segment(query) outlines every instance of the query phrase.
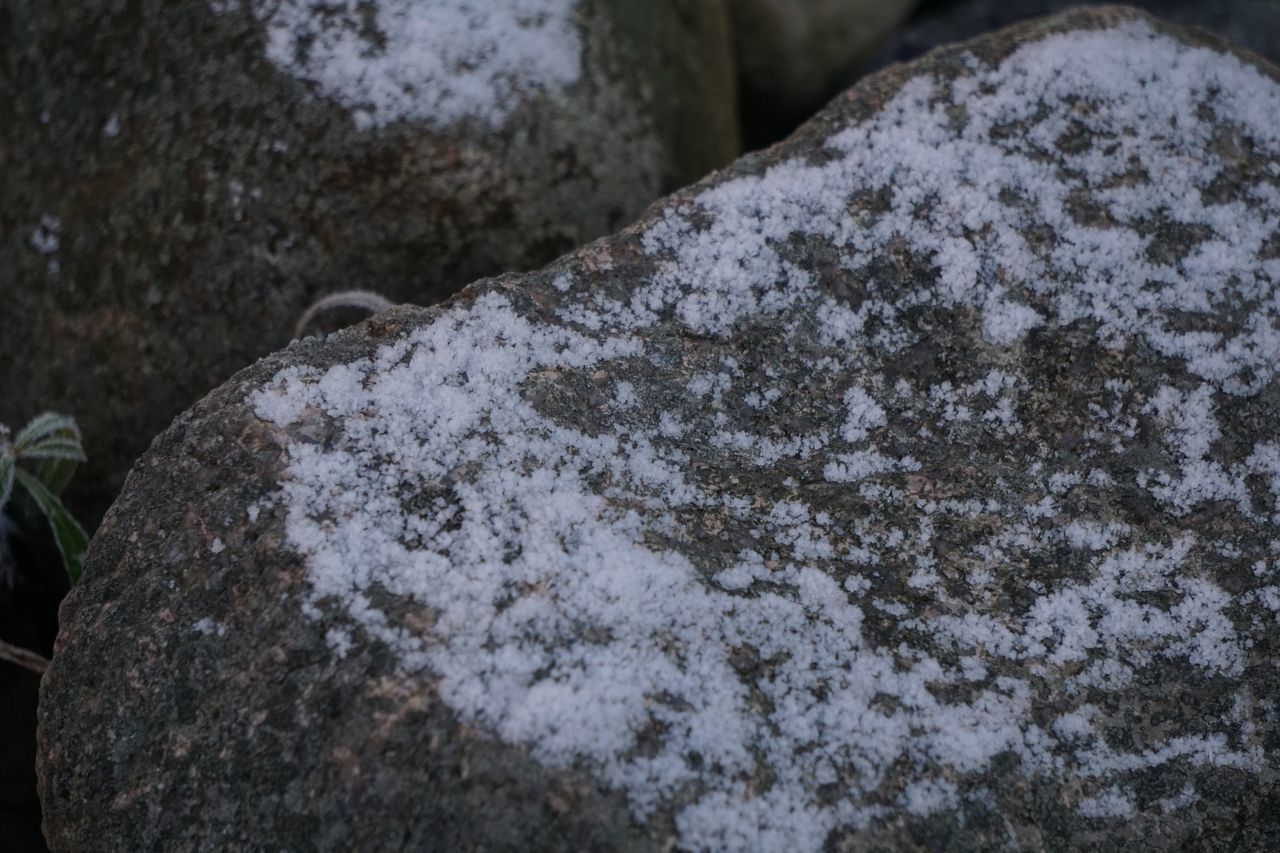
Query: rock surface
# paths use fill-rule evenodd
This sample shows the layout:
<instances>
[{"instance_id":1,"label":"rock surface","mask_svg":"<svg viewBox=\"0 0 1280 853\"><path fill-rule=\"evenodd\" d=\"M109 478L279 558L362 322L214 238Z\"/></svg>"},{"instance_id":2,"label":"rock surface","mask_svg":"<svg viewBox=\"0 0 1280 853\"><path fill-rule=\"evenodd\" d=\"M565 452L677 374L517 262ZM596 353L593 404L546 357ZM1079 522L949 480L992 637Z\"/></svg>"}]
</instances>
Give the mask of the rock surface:
<instances>
[{"instance_id":1,"label":"rock surface","mask_svg":"<svg viewBox=\"0 0 1280 853\"><path fill-rule=\"evenodd\" d=\"M735 50L749 139L754 127L793 126L815 110L883 47L885 40L917 4L918 0L730 0Z\"/></svg>"},{"instance_id":2,"label":"rock surface","mask_svg":"<svg viewBox=\"0 0 1280 853\"><path fill-rule=\"evenodd\" d=\"M911 60L936 47L969 39L1029 18L1057 13L1069 8L1090 5L1101 5L1106 0L935 0L915 17L888 37L875 66ZM1130 5L1174 23L1203 28L1259 53L1273 62L1280 62L1280 3L1270 0L1131 0Z\"/></svg>"},{"instance_id":3,"label":"rock surface","mask_svg":"<svg viewBox=\"0 0 1280 853\"><path fill-rule=\"evenodd\" d=\"M0 106L0 388L0 422L17 423L50 408L74 414L84 431L90 461L72 485L71 502L91 523L115 497L133 460L177 413L257 357L286 345L294 322L316 297L359 286L398 300L427 305L480 276L536 267L633 219L655 198L728 162L736 152L735 101L727 11L720 0L530 0L487 5L461 0L339 0L145 0L129 4L101 0L12 0L0 12L0 88L13 95Z\"/></svg>"},{"instance_id":4,"label":"rock surface","mask_svg":"<svg viewBox=\"0 0 1280 853\"><path fill-rule=\"evenodd\" d=\"M92 545L83 581L64 603L60 641L42 688L39 773L47 836L55 849L186 847L525 849L1264 849L1280 832L1280 436L1280 72L1212 41L1122 10L1096 10L1026 25L870 78L781 145L658 205L637 225L537 273L480 282L436 309L397 309L328 339L301 342L239 374L178 419L141 461Z\"/></svg>"}]
</instances>

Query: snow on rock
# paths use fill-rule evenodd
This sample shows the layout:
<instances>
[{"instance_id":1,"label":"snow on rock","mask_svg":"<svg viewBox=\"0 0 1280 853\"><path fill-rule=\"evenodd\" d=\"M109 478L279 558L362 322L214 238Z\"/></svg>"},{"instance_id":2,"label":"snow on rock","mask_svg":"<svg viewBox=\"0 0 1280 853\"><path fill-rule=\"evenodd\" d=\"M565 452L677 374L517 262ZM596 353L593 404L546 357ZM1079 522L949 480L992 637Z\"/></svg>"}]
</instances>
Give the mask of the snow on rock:
<instances>
[{"instance_id":1,"label":"snow on rock","mask_svg":"<svg viewBox=\"0 0 1280 853\"><path fill-rule=\"evenodd\" d=\"M582 71L583 38L573 17L577 0L508 0L500 4L460 0L376 0L369 2L315 0L253 0L253 12L267 27L266 52L271 61L286 71L316 84L321 92L353 110L353 120L361 127L384 125L397 120L416 120L442 127L468 118L497 126L526 94L559 91L576 82Z\"/></svg>"},{"instance_id":2,"label":"snow on rock","mask_svg":"<svg viewBox=\"0 0 1280 853\"><path fill-rule=\"evenodd\" d=\"M325 774L364 779L380 803L423 785L417 804L455 795L438 769L458 759L501 803L498 822L388 809L378 830L399 841L444 821L459 843L492 844L507 827L569 847L583 827L639 849L819 850L831 845L902 847L943 832L959 850L1034 844L1053 825L1063 847L1159 842L1248 845L1279 829L1265 806L1280 784L1275 574L1280 555L1280 454L1275 433L1280 335L1280 136L1277 74L1127 11L1082 12L989 38L867 82L796 139L657 206L638 227L529 276L478 284L438 311L403 311L363 329L274 356L225 386L158 443L96 545L45 692L55 699L87 661L95 572L111 575L117 554L166 554L151 576L205 564L212 538L252 574L270 617L224 602L199 614L229 628L204 654L233 655L230 639L287 624L284 658L298 658L278 692L209 694L193 705L260 702L306 724L304 732L272 735L317 758L280 757L316 801L286 807L311 815L349 790ZM175 505L161 460L177 456L207 512L175 539L141 527L145 508ZM43 702L46 731L71 755L73 722ZM164 771L220 779L226 768L187 758ZM246 647L242 666L259 678L282 669ZM215 798L195 799L197 819L219 826ZM225 723L219 737L245 743L259 730ZM373 736L344 723L365 710L377 720ZM127 771L147 778L160 766L139 761ZM60 779L56 756L41 778Z\"/></svg>"}]
</instances>

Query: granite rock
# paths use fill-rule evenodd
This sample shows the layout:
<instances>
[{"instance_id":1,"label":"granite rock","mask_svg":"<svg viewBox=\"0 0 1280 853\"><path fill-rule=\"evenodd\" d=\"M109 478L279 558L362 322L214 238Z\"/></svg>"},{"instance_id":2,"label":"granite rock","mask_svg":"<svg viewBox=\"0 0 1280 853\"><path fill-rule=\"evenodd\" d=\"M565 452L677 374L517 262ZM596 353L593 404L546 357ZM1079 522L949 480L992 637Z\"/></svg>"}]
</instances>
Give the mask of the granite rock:
<instances>
[{"instance_id":1,"label":"granite rock","mask_svg":"<svg viewBox=\"0 0 1280 853\"><path fill-rule=\"evenodd\" d=\"M892 62L909 61L936 47L973 38L1027 19L1057 13L1072 7L1103 4L1106 0L935 0L885 39L872 67L881 67ZM1273 62L1280 62L1280 4L1272 0L1131 0L1129 5L1177 24L1202 28L1258 53Z\"/></svg>"},{"instance_id":2,"label":"granite rock","mask_svg":"<svg viewBox=\"0 0 1280 853\"><path fill-rule=\"evenodd\" d=\"M0 107L0 298L0 422L17 423L50 408L74 414L85 433L89 461L73 485L69 501L91 523L117 494L131 463L176 414L257 357L287 345L293 324L315 298L354 287L375 290L395 301L429 304L480 276L532 268L631 221L655 198L728 162L736 154L736 110L727 12L721 0L528 0L484 6L467 0L338 0L138 0L13 0L0 9L0 88L11 95Z\"/></svg>"},{"instance_id":3,"label":"granite rock","mask_svg":"<svg viewBox=\"0 0 1280 853\"><path fill-rule=\"evenodd\" d=\"M1101 9L1024 25L868 78L784 143L663 201L634 226L533 273L480 281L439 307L393 310L347 332L295 344L240 373L176 420L140 462L92 544L83 580L63 604L61 636L41 691L39 775L47 836L54 850L193 848L918 850L1179 848L1264 851L1280 832L1280 232L1280 72L1253 57L1124 9Z\"/></svg>"}]
</instances>

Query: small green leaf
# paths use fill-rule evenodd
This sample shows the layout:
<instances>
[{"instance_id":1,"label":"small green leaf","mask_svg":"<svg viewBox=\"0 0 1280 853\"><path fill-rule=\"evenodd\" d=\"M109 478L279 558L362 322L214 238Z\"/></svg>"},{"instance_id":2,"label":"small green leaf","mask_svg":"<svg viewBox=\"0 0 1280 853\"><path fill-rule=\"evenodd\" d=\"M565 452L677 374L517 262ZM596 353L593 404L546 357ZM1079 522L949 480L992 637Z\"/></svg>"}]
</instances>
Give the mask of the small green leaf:
<instances>
[{"instance_id":1,"label":"small green leaf","mask_svg":"<svg viewBox=\"0 0 1280 853\"><path fill-rule=\"evenodd\" d=\"M54 495L59 495L69 481L77 463L86 461L79 430L73 418L50 412L34 418L20 433L12 446L12 454L16 461L39 460L40 464L36 469L40 479Z\"/></svg>"},{"instance_id":2,"label":"small green leaf","mask_svg":"<svg viewBox=\"0 0 1280 853\"><path fill-rule=\"evenodd\" d=\"M71 478L77 466L77 460L51 458L41 460L36 472L40 480L56 495L60 496Z\"/></svg>"},{"instance_id":3,"label":"small green leaf","mask_svg":"<svg viewBox=\"0 0 1280 853\"><path fill-rule=\"evenodd\" d=\"M46 412L32 419L18 434L13 442L17 457L22 457L27 448L45 438L58 436L72 438L78 447L81 442L81 434L73 417L51 412Z\"/></svg>"},{"instance_id":4,"label":"small green leaf","mask_svg":"<svg viewBox=\"0 0 1280 853\"><path fill-rule=\"evenodd\" d=\"M20 453L20 458L25 459L47 458L68 459L80 462L86 461L86 457L79 441L74 438L65 436L51 436L42 439L24 448Z\"/></svg>"},{"instance_id":5,"label":"small green leaf","mask_svg":"<svg viewBox=\"0 0 1280 853\"><path fill-rule=\"evenodd\" d=\"M26 489L48 520L72 584L77 583L81 572L82 561L88 545L88 537L83 529L58 499L37 476L21 468L15 468L16 478Z\"/></svg>"}]
</instances>

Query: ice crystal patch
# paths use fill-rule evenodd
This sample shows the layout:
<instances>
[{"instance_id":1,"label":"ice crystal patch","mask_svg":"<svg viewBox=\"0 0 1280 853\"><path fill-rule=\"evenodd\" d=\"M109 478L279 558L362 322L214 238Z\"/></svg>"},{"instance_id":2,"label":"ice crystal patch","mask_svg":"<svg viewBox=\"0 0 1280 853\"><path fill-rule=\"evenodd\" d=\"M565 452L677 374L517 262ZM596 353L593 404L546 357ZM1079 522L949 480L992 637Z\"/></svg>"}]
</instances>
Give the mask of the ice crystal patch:
<instances>
[{"instance_id":1,"label":"ice crystal patch","mask_svg":"<svg viewBox=\"0 0 1280 853\"><path fill-rule=\"evenodd\" d=\"M350 109L358 127L377 127L405 119L443 127L469 119L498 127L523 99L534 94L560 91L576 82L581 74L582 40L573 17L576 0L505 0L501 3L449 0L253 0L253 14L267 27L266 56L285 72L313 83L321 94ZM215 11L226 13L229 9L215 4Z\"/></svg>"}]
</instances>

